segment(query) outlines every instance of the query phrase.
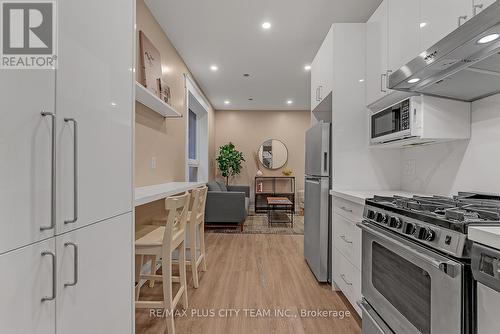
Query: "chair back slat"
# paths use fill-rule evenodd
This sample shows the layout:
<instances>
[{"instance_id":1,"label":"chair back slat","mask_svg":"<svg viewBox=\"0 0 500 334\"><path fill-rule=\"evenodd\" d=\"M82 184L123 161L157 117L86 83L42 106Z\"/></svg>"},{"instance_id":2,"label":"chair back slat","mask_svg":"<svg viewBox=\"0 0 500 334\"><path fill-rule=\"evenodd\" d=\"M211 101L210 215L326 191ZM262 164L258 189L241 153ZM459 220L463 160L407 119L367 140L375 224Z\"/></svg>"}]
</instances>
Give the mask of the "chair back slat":
<instances>
[{"instance_id":1,"label":"chair back slat","mask_svg":"<svg viewBox=\"0 0 500 334\"><path fill-rule=\"evenodd\" d=\"M188 192L181 195L173 196L166 198L165 203L165 208L168 212L166 224L165 226L164 243L168 240L172 240L172 237L175 229L175 233L180 232L185 230L189 206L189 202L190 196Z\"/></svg>"},{"instance_id":2,"label":"chair back slat","mask_svg":"<svg viewBox=\"0 0 500 334\"><path fill-rule=\"evenodd\" d=\"M191 219L195 218L196 223L200 223L203 218L204 220L207 192L208 188L205 186L197 188L196 188L192 190L191 203L192 203L191 207L191 211L195 216Z\"/></svg>"}]
</instances>

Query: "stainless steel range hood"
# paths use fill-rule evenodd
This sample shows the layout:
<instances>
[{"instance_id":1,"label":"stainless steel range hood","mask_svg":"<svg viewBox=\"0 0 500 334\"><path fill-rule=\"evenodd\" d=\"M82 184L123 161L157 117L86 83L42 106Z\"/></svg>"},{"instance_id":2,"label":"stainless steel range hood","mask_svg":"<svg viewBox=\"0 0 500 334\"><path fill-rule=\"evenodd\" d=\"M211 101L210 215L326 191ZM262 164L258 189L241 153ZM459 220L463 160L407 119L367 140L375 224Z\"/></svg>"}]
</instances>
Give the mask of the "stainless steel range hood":
<instances>
[{"instance_id":1,"label":"stainless steel range hood","mask_svg":"<svg viewBox=\"0 0 500 334\"><path fill-rule=\"evenodd\" d=\"M500 0L496 2L461 26L427 50L423 52L411 61L389 76L388 88L396 90L419 93L450 98L470 102L493 94L500 93L500 37ZM488 42L480 43L481 38L482 42L494 39Z\"/></svg>"}]
</instances>

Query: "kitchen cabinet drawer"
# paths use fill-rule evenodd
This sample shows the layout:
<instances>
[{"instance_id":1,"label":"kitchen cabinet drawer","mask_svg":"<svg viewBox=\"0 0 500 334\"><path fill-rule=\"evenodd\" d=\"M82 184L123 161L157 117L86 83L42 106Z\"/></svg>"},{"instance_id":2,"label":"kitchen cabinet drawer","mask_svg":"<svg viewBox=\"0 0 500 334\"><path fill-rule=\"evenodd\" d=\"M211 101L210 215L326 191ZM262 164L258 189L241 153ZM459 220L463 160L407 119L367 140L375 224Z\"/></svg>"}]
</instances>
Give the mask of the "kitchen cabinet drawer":
<instances>
[{"instance_id":1,"label":"kitchen cabinet drawer","mask_svg":"<svg viewBox=\"0 0 500 334\"><path fill-rule=\"evenodd\" d=\"M333 211L338 214L354 222L361 222L363 214L363 206L359 204L335 196L333 199Z\"/></svg>"},{"instance_id":2,"label":"kitchen cabinet drawer","mask_svg":"<svg viewBox=\"0 0 500 334\"><path fill-rule=\"evenodd\" d=\"M345 256L357 269L361 269L361 230L354 223L343 217L337 214L333 214L333 246Z\"/></svg>"},{"instance_id":3,"label":"kitchen cabinet drawer","mask_svg":"<svg viewBox=\"0 0 500 334\"><path fill-rule=\"evenodd\" d=\"M358 305L357 306L357 301L361 300L361 271L353 266L336 248L333 251L333 280L344 294L358 314L361 315L361 311Z\"/></svg>"}]
</instances>

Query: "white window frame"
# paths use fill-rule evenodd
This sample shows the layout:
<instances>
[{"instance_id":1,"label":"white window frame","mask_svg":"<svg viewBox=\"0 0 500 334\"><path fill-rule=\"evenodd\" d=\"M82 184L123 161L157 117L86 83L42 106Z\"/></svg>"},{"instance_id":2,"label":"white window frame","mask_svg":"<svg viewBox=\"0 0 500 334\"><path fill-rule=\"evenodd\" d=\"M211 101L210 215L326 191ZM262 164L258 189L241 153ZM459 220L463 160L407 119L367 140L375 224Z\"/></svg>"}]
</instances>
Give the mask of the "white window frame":
<instances>
[{"instance_id":1,"label":"white window frame","mask_svg":"<svg viewBox=\"0 0 500 334\"><path fill-rule=\"evenodd\" d=\"M208 182L209 170L208 146L209 141L208 130L208 112L211 108L210 104L189 74L184 74L186 90L186 134L186 161L185 180L189 182L189 167L197 167L198 171L198 182ZM190 110L195 113L197 117L196 150L196 155L197 159L189 159L189 114ZM190 104L190 98L195 98L194 102Z\"/></svg>"}]
</instances>

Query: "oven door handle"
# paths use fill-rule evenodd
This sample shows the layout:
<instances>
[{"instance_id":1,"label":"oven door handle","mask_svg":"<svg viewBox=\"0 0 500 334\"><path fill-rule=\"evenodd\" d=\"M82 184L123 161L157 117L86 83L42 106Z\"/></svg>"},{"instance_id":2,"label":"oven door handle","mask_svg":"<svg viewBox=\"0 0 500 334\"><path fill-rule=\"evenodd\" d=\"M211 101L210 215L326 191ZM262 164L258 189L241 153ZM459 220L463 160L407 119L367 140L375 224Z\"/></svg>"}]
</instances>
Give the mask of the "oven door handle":
<instances>
[{"instance_id":1,"label":"oven door handle","mask_svg":"<svg viewBox=\"0 0 500 334\"><path fill-rule=\"evenodd\" d=\"M445 261L434 258L433 257L423 253L412 247L395 239L391 238L384 233L378 231L374 229L369 227L366 223L359 223L356 225L363 230L380 238L386 241L394 244L409 253L419 257L437 269L445 273L450 277L455 278L459 274L460 270L460 265L451 260Z\"/></svg>"}]
</instances>

